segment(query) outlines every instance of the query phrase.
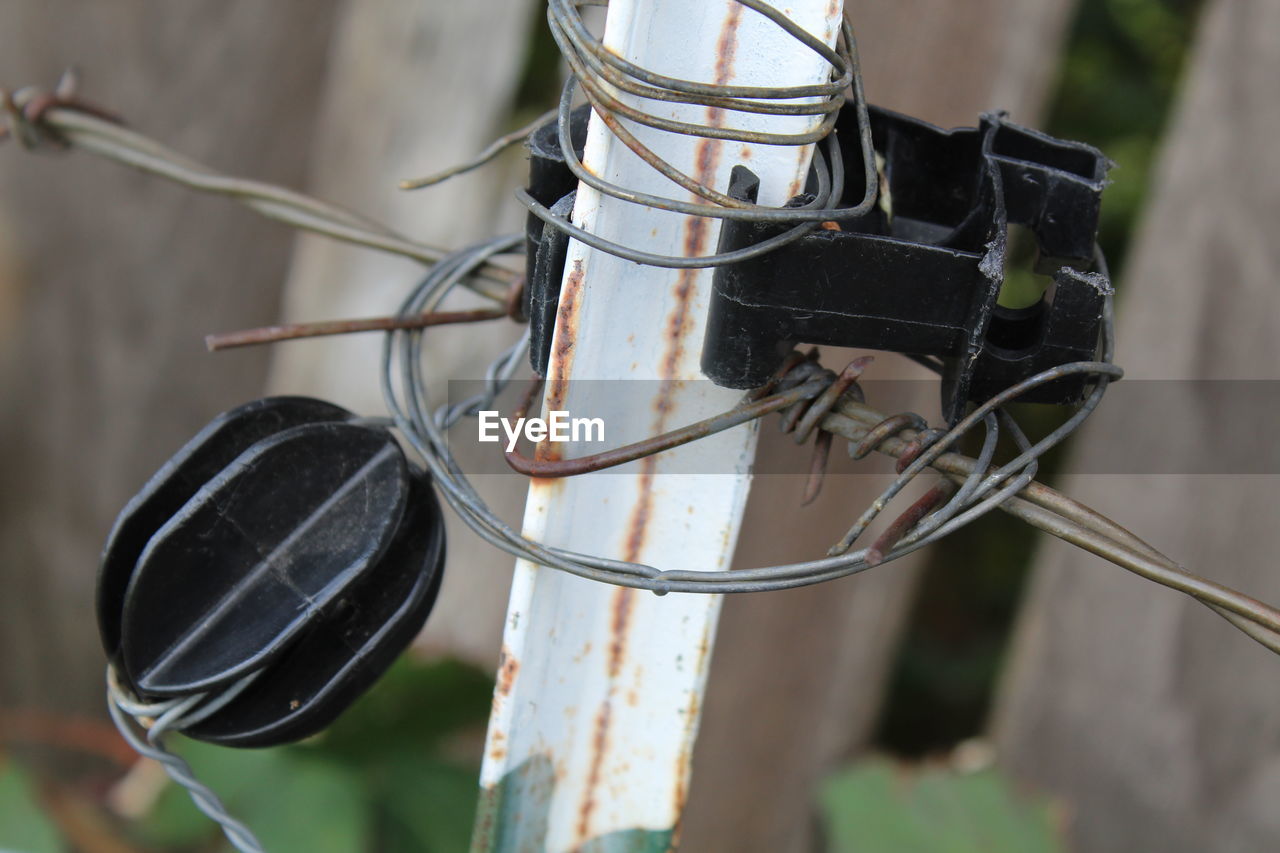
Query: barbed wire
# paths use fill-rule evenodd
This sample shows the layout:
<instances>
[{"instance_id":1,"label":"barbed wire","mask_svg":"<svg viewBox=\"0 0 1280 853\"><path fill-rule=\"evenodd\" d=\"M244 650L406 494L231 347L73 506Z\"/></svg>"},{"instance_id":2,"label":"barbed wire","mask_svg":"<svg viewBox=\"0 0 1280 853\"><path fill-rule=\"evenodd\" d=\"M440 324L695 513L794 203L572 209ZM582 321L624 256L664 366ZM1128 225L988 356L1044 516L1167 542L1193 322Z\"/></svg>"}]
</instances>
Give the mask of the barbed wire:
<instances>
[{"instance_id":1,"label":"barbed wire","mask_svg":"<svg viewBox=\"0 0 1280 853\"><path fill-rule=\"evenodd\" d=\"M807 356L793 359L776 382L781 391L803 389L795 402L778 409L793 429L807 419L819 430L848 440L855 457L876 451L905 460L898 475L825 559L728 572L654 567L555 548L523 536L495 514L479 496L455 458L445 433L463 418L492 407L510 380L528 342L525 335L490 367L484 393L462 404L433 408L426 396L427 381L421 329L391 332L384 343L382 386L395 425L423 458L450 506L478 536L519 558L590 579L659 593L747 593L799 587L847 576L893 561L940 539L997 508L1141 576L1196 598L1272 651L1280 652L1280 610L1192 573L1115 522L1035 480L1039 458L1075 431L1099 404L1109 383L1123 374L1114 363L1114 316L1110 297L1105 306L1099 361L1065 364L1022 381L980 405L949 430L928 430L921 416L908 413L887 418L848 391L815 407L839 377ZM1003 407L1041 385L1072 375L1088 376L1096 383L1078 409L1059 427L1033 443ZM473 269L494 254L510 251L522 238L514 235L490 240L456 253L431 270L400 307L402 317L434 310ZM891 537L850 553L853 542L909 483L932 466L958 488L907 525L891 525ZM610 465L622 464L676 446L659 435L611 457ZM1011 436L1019 452L1013 461L991 468L1001 428ZM975 460L951 449L978 426L984 431L982 449ZM766 414L734 418L741 408L721 415L719 429L728 429Z\"/></svg>"},{"instance_id":2,"label":"barbed wire","mask_svg":"<svg viewBox=\"0 0 1280 853\"><path fill-rule=\"evenodd\" d=\"M995 409L1034 387L1073 372L1097 377L1095 391L1067 425L1032 446L1003 411L999 418L1024 450L1018 460L990 474L976 487L969 479L989 463L984 452L976 460L946 449L980 421L987 434L983 447L991 446L998 428L987 405L933 442L922 442L917 418L910 418L892 432L879 435L891 420L848 395L821 415L821 431L862 444L874 436L876 452L917 458L907 469L914 477L927 465L962 484L948 505L963 497L966 514L931 516L927 537L917 528L899 546L937 539L940 532L996 507L1147 578L1201 599L1271 649L1280 651L1280 611L1190 572L1118 524L1027 476L1039 454L1056 444L1092 410L1107 381L1120 374L1108 357L1099 362L1080 362L1040 374L999 396ZM397 320L411 327L416 308L437 304L457 286L476 287L477 281L503 285L503 291L479 287L495 304L508 305L518 274L492 261L497 256L518 251L522 238L508 235L453 253L393 235L391 229L330 204L272 184L225 176L123 126L108 112L75 95L75 76L68 72L52 92L34 86L0 94L7 125L0 129L0 140L12 136L28 148L52 145L83 149L198 190L230 197L275 220L337 239L435 264L402 306ZM420 384L423 372L412 356L421 351L421 328L388 332L383 367L383 386L399 426L436 474L451 505L491 543L554 568L655 591L755 591L728 581L765 574L773 582L818 582L823 572L838 576L868 569L865 551L747 574L718 573L716 580L567 552L530 542L496 520L474 493L439 432L491 403L515 373L528 335L491 366L484 393L462 405L444 407L432 420ZM1107 300L1103 354L1113 352L1112 309ZM809 386L804 399L816 398L836 380L829 370L822 382ZM395 373L408 382L406 402L401 405ZM915 359L935 370L941 366L932 358ZM820 369L809 363L793 379Z\"/></svg>"},{"instance_id":3,"label":"barbed wire","mask_svg":"<svg viewBox=\"0 0 1280 853\"><path fill-rule=\"evenodd\" d=\"M199 191L231 198L273 221L356 245L405 257L427 265L437 263L447 251L406 237L375 220L293 190L262 181L227 176L120 124L110 113L77 97L75 73L68 71L52 92L31 85L11 93L0 88L0 102L7 123L0 130L0 140L11 136L25 148L66 147L82 149ZM500 304L518 274L500 265L489 264L477 270L466 286Z\"/></svg>"}]
</instances>

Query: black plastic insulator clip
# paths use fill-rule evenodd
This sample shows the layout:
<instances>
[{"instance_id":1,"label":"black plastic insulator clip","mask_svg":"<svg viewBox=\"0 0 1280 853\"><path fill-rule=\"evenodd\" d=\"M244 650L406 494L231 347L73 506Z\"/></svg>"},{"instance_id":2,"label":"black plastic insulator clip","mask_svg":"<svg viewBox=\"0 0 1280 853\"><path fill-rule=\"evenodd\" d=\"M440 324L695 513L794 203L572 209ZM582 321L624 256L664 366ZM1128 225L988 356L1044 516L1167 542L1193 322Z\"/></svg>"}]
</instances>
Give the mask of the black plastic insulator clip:
<instances>
[{"instance_id":1,"label":"black plastic insulator clip","mask_svg":"<svg viewBox=\"0 0 1280 853\"><path fill-rule=\"evenodd\" d=\"M546 376L560 291L569 242L568 235L546 224L531 212L526 221L526 280L523 309L530 325L530 362L535 374ZM552 120L533 133L527 143L530 155L529 194L556 215L566 218L571 217L578 181L566 164L559 142L557 121ZM590 111L589 105L583 105L572 112L570 123L571 140L580 160L583 153Z\"/></svg>"},{"instance_id":2,"label":"black plastic insulator clip","mask_svg":"<svg viewBox=\"0 0 1280 853\"><path fill-rule=\"evenodd\" d=\"M797 344L823 344L935 356L943 359L943 410L948 422L959 420L970 401L982 401L1022 379L1064 363L1095 357L1105 296L1111 292L1108 280L1091 270L1102 191L1109 162L1098 150L1019 127L997 114L984 116L978 128L948 130L874 107L870 117L876 151L884 158L880 204L865 216L831 223L752 262L720 267L716 273L702 360L703 372L719 385L744 389L763 385ZM1053 282L1036 305L1012 310L996 304L1005 280L1009 224L1026 226L1036 239L1039 269L1053 272ZM787 226L727 220L721 233L719 252L748 247L781 233ZM1066 403L1080 399L1086 380L1068 377L1042 386L1023 398L1033 402ZM853 111L845 110L836 126L845 163L862 162ZM758 182L749 169L737 168L729 193L754 202ZM862 198L865 188L859 175L850 175L844 203Z\"/></svg>"},{"instance_id":3,"label":"black plastic insulator clip","mask_svg":"<svg viewBox=\"0 0 1280 853\"><path fill-rule=\"evenodd\" d=\"M439 592L445 549L443 518L427 473L412 468L388 429L359 422L350 412L317 400L284 396L257 401L220 415L175 455L122 511L104 549L97 590L99 626L104 647L121 683L145 703L222 690L250 676L254 679L226 705L182 731L201 740L236 746L267 746L307 737L325 727L376 680L419 631Z\"/></svg>"}]
</instances>

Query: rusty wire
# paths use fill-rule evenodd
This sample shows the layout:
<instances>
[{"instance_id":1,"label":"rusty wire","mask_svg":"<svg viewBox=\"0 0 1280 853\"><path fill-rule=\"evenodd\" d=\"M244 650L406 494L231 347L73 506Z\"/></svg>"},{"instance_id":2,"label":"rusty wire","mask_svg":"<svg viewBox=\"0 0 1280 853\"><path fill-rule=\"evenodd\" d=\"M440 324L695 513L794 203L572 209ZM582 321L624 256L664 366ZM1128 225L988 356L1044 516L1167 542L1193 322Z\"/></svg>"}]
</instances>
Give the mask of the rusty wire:
<instances>
[{"instance_id":1,"label":"rusty wire","mask_svg":"<svg viewBox=\"0 0 1280 853\"><path fill-rule=\"evenodd\" d=\"M878 177L869 119L852 28L844 21L834 50L761 0L735 0L741 5L765 17L832 66L830 80L818 85L786 87L734 86L675 79L635 65L606 47L587 27L580 16L580 7L607 5L597 0L549 0L547 15L551 32L571 70L561 95L557 118L559 143L568 168L580 182L605 195L631 203L680 214L720 219L795 224L784 233L738 250L701 257L671 256L646 252L602 238L552 212L522 189L516 196L535 216L592 248L641 264L669 268L707 268L756 258L801 237L825 221L861 216L871 210L878 198ZM680 171L649 148L627 126L627 122L681 135L775 146L801 146L824 143L814 148L813 169L817 189L811 198L795 206L775 208L733 198ZM574 95L579 88L607 130L652 168L703 201L688 201L639 192L609 181L585 167L575 153L569 129ZM698 105L731 113L823 117L816 125L799 133L772 133L676 121L639 108L642 101ZM831 130L851 88L863 156L864 197L854 206L840 207L846 180L839 143ZM616 95L619 91L640 99L629 103Z\"/></svg>"},{"instance_id":2,"label":"rusty wire","mask_svg":"<svg viewBox=\"0 0 1280 853\"><path fill-rule=\"evenodd\" d=\"M567 167L580 182L603 194L633 204L690 216L770 223L795 223L789 230L748 247L708 256L689 257L649 253L602 238L553 212L520 188L515 196L537 218L588 246L640 264L668 268L707 268L753 259L798 239L825 222L862 216L872 209L879 196L879 178L854 33L847 20L843 20L834 50L762 0L735 0L738 4L763 16L831 66L830 79L817 85L784 87L736 86L675 79L631 63L604 45L587 27L580 14L581 7L607 6L606 0L548 0L547 17L550 31L570 69L557 109L523 128L503 136L468 161L420 179L401 181L401 189L426 188L484 165L508 147L528 137L550 117L555 117L558 140ZM808 199L778 209L734 198L682 172L647 146L626 126L627 121L668 133L773 146L802 146L825 143L813 150L812 174L816 189ZM603 179L578 160L570 134L574 97L578 88L608 131L651 167L704 202L682 200L640 192ZM799 133L774 133L677 121L637 107L643 101L695 105L730 113L822 117L816 125ZM857 123L862 161L863 196L854 206L840 207L845 188L845 166L833 126L851 90ZM629 104L614 93L625 93L641 100Z\"/></svg>"}]
</instances>

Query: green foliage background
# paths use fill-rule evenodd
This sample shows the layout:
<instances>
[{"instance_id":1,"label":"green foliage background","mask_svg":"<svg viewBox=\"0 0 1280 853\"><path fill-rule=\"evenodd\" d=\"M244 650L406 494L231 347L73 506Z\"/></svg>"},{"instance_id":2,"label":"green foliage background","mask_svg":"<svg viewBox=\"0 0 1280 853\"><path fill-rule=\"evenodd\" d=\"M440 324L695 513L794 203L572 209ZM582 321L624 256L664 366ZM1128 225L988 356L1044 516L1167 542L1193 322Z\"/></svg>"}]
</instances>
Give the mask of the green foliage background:
<instances>
[{"instance_id":1,"label":"green foliage background","mask_svg":"<svg viewBox=\"0 0 1280 853\"><path fill-rule=\"evenodd\" d=\"M424 664L405 659L394 665L382 680L325 733L303 744L263 750L233 750L187 741L178 749L205 783L218 792L232 813L252 828L267 850L341 853L374 849L388 853L451 853L467 849L476 803L479 743L489 710L493 684L487 674L454 662ZM168 850L207 850L217 834L181 788L169 785L149 817L137 828L139 836L150 848Z\"/></svg>"}]
</instances>

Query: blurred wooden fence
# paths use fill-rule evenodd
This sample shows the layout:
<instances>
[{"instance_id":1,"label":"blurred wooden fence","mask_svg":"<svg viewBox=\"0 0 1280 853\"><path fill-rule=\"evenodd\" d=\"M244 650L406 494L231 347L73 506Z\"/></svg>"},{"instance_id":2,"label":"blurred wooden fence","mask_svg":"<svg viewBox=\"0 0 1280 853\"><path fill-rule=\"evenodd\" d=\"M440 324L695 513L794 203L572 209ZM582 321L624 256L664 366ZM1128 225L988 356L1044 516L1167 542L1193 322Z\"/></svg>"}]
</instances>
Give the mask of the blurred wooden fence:
<instances>
[{"instance_id":1,"label":"blurred wooden fence","mask_svg":"<svg viewBox=\"0 0 1280 853\"><path fill-rule=\"evenodd\" d=\"M0 155L0 300L12 312L0 319L0 584L0 703L102 715L104 663L94 626L93 587L100 546L117 512L158 466L216 412L262 393L268 353L245 351L214 359L205 352L201 338L209 330L267 323L275 317L294 235L239 209L80 154L30 156L6 146ZM297 186L304 181L335 3L330 0L283 0L266 4L249 0L192 0L178 8L164 0L105 4L58 0L13 0L0 9L0 78L5 86L51 85L70 64L81 67L87 92L175 148L220 168Z\"/></svg>"},{"instance_id":2,"label":"blurred wooden fence","mask_svg":"<svg viewBox=\"0 0 1280 853\"><path fill-rule=\"evenodd\" d=\"M97 549L116 511L164 458L213 413L264 390L285 391L324 395L368 411L377 406L373 339L291 344L268 353L204 354L202 334L270 321L386 313L415 273L409 265L291 235L221 201L203 199L82 156L33 158L0 150L0 648L0 705L100 714L102 665L90 614ZM228 170L300 186L375 215L426 239L452 244L520 223L508 192L520 160L419 196L398 195L394 180L458 159L504 129L531 26L542 24L537 0L236 2L85 4L62 0L9 0L0 16L0 83L47 82L72 61L86 69L88 90L147 132ZM993 728L1006 767L1068 803L1079 850L1256 850L1280 847L1280 705L1274 660L1207 614L1064 547L1044 545ZM1280 8L1266 0L1211 0L1120 305L1121 364L1146 377L1276 377L1280 303L1273 281L1280 257L1280 100ZM867 744L919 565L909 562L816 589L726 601L685 828L686 850L808 851L814 782ZM872 100L947 125L971 123L979 111L1001 107L1034 124L1048 95L1074 0L850 0ZM1275 601L1280 596L1265 544L1275 519L1274 478L1109 478L1084 479L1078 491L1194 567ZM470 541L458 528L451 545L453 571L424 647L488 665L495 659L510 559ZM794 557L831 537L875 484L837 481L810 511L794 508L797 482L764 483L753 498L739 554L744 566ZM1139 440L1087 431L1094 442ZM505 496L512 516L522 490ZM786 452L766 439L763 454Z\"/></svg>"},{"instance_id":3,"label":"blurred wooden fence","mask_svg":"<svg viewBox=\"0 0 1280 853\"><path fill-rule=\"evenodd\" d=\"M994 724L1000 755L1018 775L1059 796L1073 809L1073 835L1082 851L1260 851L1280 848L1280 662L1196 603L1148 584L1056 542L1044 542ZM1203 12L1198 37L1120 296L1117 360L1134 380L1280 379L1280 150L1275 141L1280 133L1280 5L1266 0L1212 0ZM1160 474L1072 477L1064 484L1069 492L1124 523L1195 570L1271 602L1280 601L1280 572L1276 571L1277 476ZM1184 402L1171 422L1118 433L1106 430L1106 418L1085 426L1074 459L1083 470L1096 470L1094 459L1141 452L1159 428L1168 472L1203 469L1197 458L1213 458L1216 450L1212 385L1169 382ZM1249 410L1263 447L1276 441L1276 410Z\"/></svg>"}]
</instances>

